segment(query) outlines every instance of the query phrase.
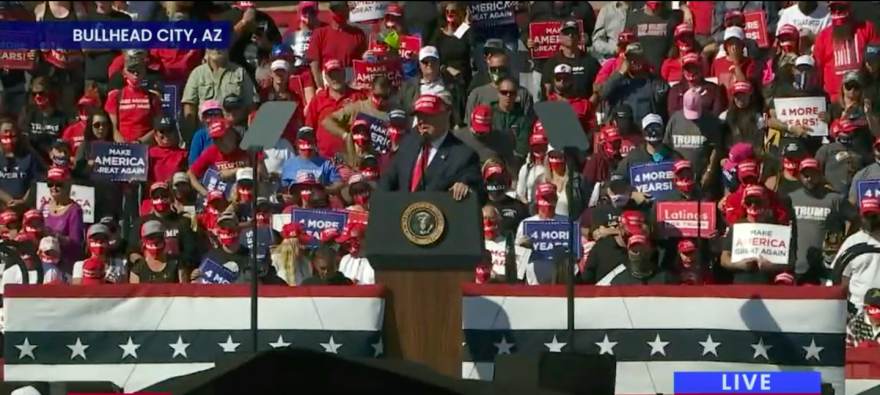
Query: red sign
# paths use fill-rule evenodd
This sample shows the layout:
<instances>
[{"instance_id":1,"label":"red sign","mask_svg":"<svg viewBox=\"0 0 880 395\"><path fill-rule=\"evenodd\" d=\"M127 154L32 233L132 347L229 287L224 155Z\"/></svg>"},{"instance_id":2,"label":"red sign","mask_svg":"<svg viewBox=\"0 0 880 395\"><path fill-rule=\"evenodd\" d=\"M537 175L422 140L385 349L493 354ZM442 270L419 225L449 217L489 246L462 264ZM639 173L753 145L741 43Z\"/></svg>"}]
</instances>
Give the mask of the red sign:
<instances>
[{"instance_id":1,"label":"red sign","mask_svg":"<svg viewBox=\"0 0 880 395\"><path fill-rule=\"evenodd\" d=\"M754 40L760 48L765 48L769 47L769 40L765 15L764 10L759 10L755 11L743 12L746 26L744 30L746 38L749 39Z\"/></svg>"},{"instance_id":2,"label":"red sign","mask_svg":"<svg viewBox=\"0 0 880 395\"><path fill-rule=\"evenodd\" d=\"M630 151L636 148L636 145L629 137L625 136L621 139L620 149L621 157L626 157ZM601 132L594 132L593 135L593 154L598 153L602 148L601 136Z\"/></svg>"},{"instance_id":3,"label":"red sign","mask_svg":"<svg viewBox=\"0 0 880 395\"><path fill-rule=\"evenodd\" d=\"M0 53L0 69L20 70L31 71L35 64L35 59L36 55L34 50L2 50Z\"/></svg>"},{"instance_id":4,"label":"red sign","mask_svg":"<svg viewBox=\"0 0 880 395\"><path fill-rule=\"evenodd\" d=\"M391 80L393 88L399 88L403 79L401 62L396 59L373 63L360 60L352 60L354 78L353 87L357 89L369 89L374 78L380 76L386 76Z\"/></svg>"},{"instance_id":5,"label":"red sign","mask_svg":"<svg viewBox=\"0 0 880 395\"><path fill-rule=\"evenodd\" d=\"M421 39L419 36L408 35L410 36L402 36L400 39L400 46L399 53L401 58L406 59L418 59L418 54L422 46Z\"/></svg>"},{"instance_id":6,"label":"red sign","mask_svg":"<svg viewBox=\"0 0 880 395\"><path fill-rule=\"evenodd\" d=\"M544 22L534 22L529 25L529 37L532 42L530 50L533 59L544 59L552 57L555 53L559 51L559 32L561 27L562 21L548 21ZM579 30L580 35L583 35L583 25L582 21L578 20ZM576 38L580 41L580 37Z\"/></svg>"},{"instance_id":7,"label":"red sign","mask_svg":"<svg viewBox=\"0 0 880 395\"><path fill-rule=\"evenodd\" d=\"M658 233L661 238L694 237L709 238L711 234L716 228L716 206L711 202L658 202L656 205L656 219L658 226Z\"/></svg>"}]
</instances>

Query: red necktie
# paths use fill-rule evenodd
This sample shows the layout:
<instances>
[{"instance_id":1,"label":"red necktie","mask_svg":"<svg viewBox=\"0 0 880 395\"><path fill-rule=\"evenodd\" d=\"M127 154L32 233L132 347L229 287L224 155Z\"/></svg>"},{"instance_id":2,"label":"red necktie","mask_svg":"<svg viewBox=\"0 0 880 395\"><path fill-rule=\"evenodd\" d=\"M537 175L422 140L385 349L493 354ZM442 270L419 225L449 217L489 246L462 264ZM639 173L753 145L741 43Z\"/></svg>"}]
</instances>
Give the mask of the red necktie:
<instances>
[{"instance_id":1,"label":"red necktie","mask_svg":"<svg viewBox=\"0 0 880 395\"><path fill-rule=\"evenodd\" d=\"M414 192L418 190L419 184L422 178L423 174L422 175L423 169L427 167L430 151L430 145L424 145L421 150L419 155L415 163L415 166L412 173L413 175L411 181L411 191Z\"/></svg>"}]
</instances>

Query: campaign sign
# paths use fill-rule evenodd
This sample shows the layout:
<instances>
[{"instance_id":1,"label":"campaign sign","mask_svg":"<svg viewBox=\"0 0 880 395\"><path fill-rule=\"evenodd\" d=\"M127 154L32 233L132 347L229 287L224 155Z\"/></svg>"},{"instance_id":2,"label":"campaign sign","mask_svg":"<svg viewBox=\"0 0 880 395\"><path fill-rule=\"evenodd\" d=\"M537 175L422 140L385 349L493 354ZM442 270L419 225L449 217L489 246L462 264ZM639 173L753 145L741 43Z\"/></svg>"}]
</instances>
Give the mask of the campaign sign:
<instances>
[{"instance_id":1,"label":"campaign sign","mask_svg":"<svg viewBox=\"0 0 880 395\"><path fill-rule=\"evenodd\" d=\"M651 163L630 167L629 173L630 177L630 183L639 193L651 195L655 199L664 197L668 194L674 191L673 178L673 162L662 162L658 163Z\"/></svg>"},{"instance_id":2,"label":"campaign sign","mask_svg":"<svg viewBox=\"0 0 880 395\"><path fill-rule=\"evenodd\" d=\"M369 62L361 60L353 60L352 64L354 79L352 84L355 89L369 89L374 78L383 75L390 79L394 88L399 88L403 80L402 65L399 59L392 59L379 62Z\"/></svg>"},{"instance_id":3,"label":"campaign sign","mask_svg":"<svg viewBox=\"0 0 880 395\"><path fill-rule=\"evenodd\" d=\"M270 252L270 248L275 242L276 235L272 228L263 226L261 226L256 228L259 239L259 244L256 246L257 250L257 262L265 262L268 257ZM253 234L254 236L253 228L249 227L240 234L240 245L247 248L252 248L254 240Z\"/></svg>"},{"instance_id":4,"label":"campaign sign","mask_svg":"<svg viewBox=\"0 0 880 395\"><path fill-rule=\"evenodd\" d=\"M391 143L387 133L388 122L364 113L359 113L355 116L356 120L361 119L365 120L369 124L371 140L374 150L381 153L387 152L390 148Z\"/></svg>"},{"instance_id":5,"label":"campaign sign","mask_svg":"<svg viewBox=\"0 0 880 395\"><path fill-rule=\"evenodd\" d=\"M784 265L789 263L789 249L791 241L791 227L789 226L754 223L738 223L733 225L733 245L731 255L731 262L737 262L747 259L755 259L762 257L772 263Z\"/></svg>"},{"instance_id":6,"label":"campaign sign","mask_svg":"<svg viewBox=\"0 0 880 395\"><path fill-rule=\"evenodd\" d=\"M326 228L336 228L341 234L343 230L344 226L347 222L348 213L341 211L311 210L310 209L293 209L291 216L291 221L300 223L304 231L316 239L309 245L317 247L317 240L320 236L320 232Z\"/></svg>"},{"instance_id":7,"label":"campaign sign","mask_svg":"<svg viewBox=\"0 0 880 395\"><path fill-rule=\"evenodd\" d=\"M354 7L350 12L349 17L349 21L354 23L359 22L370 21L380 19L385 16L386 8L390 1L354 1L356 2L349 2L350 6L353 3Z\"/></svg>"},{"instance_id":8,"label":"campaign sign","mask_svg":"<svg viewBox=\"0 0 880 395\"><path fill-rule=\"evenodd\" d=\"M819 115L827 112L826 101L825 97L798 97L796 98L778 98L774 99L774 104L777 117L780 121L784 122L790 126L803 126L811 129L810 136L828 136L828 124Z\"/></svg>"},{"instance_id":9,"label":"campaign sign","mask_svg":"<svg viewBox=\"0 0 880 395\"><path fill-rule=\"evenodd\" d=\"M532 42L530 50L533 59L546 59L551 57L559 51L559 32L563 21L546 21L544 22L534 22L529 25L529 37ZM583 24L582 20L578 20L579 33L583 35Z\"/></svg>"},{"instance_id":10,"label":"campaign sign","mask_svg":"<svg viewBox=\"0 0 880 395\"><path fill-rule=\"evenodd\" d=\"M471 3L468 7L471 25L478 28L514 24L516 23L515 16L515 8L518 2L514 1L477 1Z\"/></svg>"},{"instance_id":11,"label":"campaign sign","mask_svg":"<svg viewBox=\"0 0 880 395\"><path fill-rule=\"evenodd\" d=\"M489 240L485 241L485 247L492 257L492 277L506 276L506 258L507 254L506 247L506 243L501 243ZM517 269L516 278L524 278L527 265L533 251L520 246L515 246L514 251Z\"/></svg>"},{"instance_id":12,"label":"campaign sign","mask_svg":"<svg viewBox=\"0 0 880 395\"><path fill-rule=\"evenodd\" d=\"M534 260L552 260L552 251L555 246L560 245L568 247L570 238L570 223L563 221L525 221L523 230L526 235L530 239L532 247L532 252ZM577 259L582 255L582 244L578 241L575 245L575 255ZM576 223L575 228L575 240L581 240L581 235L580 228Z\"/></svg>"},{"instance_id":13,"label":"campaign sign","mask_svg":"<svg viewBox=\"0 0 880 395\"><path fill-rule=\"evenodd\" d=\"M708 238L716 227L716 206L710 202L657 202L655 206L659 237L664 238L691 238L695 237Z\"/></svg>"},{"instance_id":14,"label":"campaign sign","mask_svg":"<svg viewBox=\"0 0 880 395\"><path fill-rule=\"evenodd\" d=\"M221 179L219 172L215 167L209 167L200 180L201 184L209 191L218 190L223 192L227 199L230 197L232 188L230 188L231 184ZM204 207L205 203L205 198L201 197L197 203L199 207Z\"/></svg>"},{"instance_id":15,"label":"campaign sign","mask_svg":"<svg viewBox=\"0 0 880 395\"><path fill-rule=\"evenodd\" d=\"M872 198L880 198L880 179L871 179L867 180L862 180L857 182L856 185L858 195L856 196L857 201L857 205L861 205L861 199L865 197Z\"/></svg>"},{"instance_id":16,"label":"campaign sign","mask_svg":"<svg viewBox=\"0 0 880 395\"><path fill-rule=\"evenodd\" d=\"M769 48L769 39L767 31L766 18L763 10L757 10L743 13L745 24L744 32L747 39L755 41L759 48Z\"/></svg>"},{"instance_id":17,"label":"campaign sign","mask_svg":"<svg viewBox=\"0 0 880 395\"><path fill-rule=\"evenodd\" d=\"M92 145L91 155L94 162L92 173L95 178L106 179L113 181L147 181L148 159L148 146L140 144L94 142Z\"/></svg>"},{"instance_id":18,"label":"campaign sign","mask_svg":"<svg viewBox=\"0 0 880 395\"><path fill-rule=\"evenodd\" d=\"M169 84L164 86L164 90L161 102L162 102L162 106L164 115L173 119L177 119L179 110L178 105L180 101L178 94L178 87L175 85Z\"/></svg>"},{"instance_id":19,"label":"campaign sign","mask_svg":"<svg viewBox=\"0 0 880 395\"><path fill-rule=\"evenodd\" d=\"M400 36L400 47L399 52L400 56L403 61L402 67L403 79L406 80L416 77L420 72L418 55L422 46L421 37L414 35Z\"/></svg>"},{"instance_id":20,"label":"campaign sign","mask_svg":"<svg viewBox=\"0 0 880 395\"><path fill-rule=\"evenodd\" d=\"M233 262L230 262L225 265L221 265L206 257L201 263L198 269L199 273L198 282L206 284L229 284L233 283L237 280L239 273L239 269L237 264Z\"/></svg>"},{"instance_id":21,"label":"campaign sign","mask_svg":"<svg viewBox=\"0 0 880 395\"><path fill-rule=\"evenodd\" d=\"M70 198L80 206L83 212L83 222L91 224L95 222L94 214L95 200L95 192L94 187L72 184L70 192ZM36 192L37 206L41 208L44 216L48 215L48 204L50 197L49 189L47 183L39 181L36 185Z\"/></svg>"}]
</instances>

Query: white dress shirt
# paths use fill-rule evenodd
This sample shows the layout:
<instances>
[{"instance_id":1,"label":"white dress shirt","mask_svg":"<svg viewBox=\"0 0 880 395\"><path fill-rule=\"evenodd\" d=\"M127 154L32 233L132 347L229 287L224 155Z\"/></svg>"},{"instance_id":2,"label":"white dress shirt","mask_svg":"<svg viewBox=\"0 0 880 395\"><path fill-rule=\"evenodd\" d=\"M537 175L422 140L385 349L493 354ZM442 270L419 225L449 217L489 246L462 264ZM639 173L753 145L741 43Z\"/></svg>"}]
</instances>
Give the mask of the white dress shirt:
<instances>
[{"instance_id":1,"label":"white dress shirt","mask_svg":"<svg viewBox=\"0 0 880 395\"><path fill-rule=\"evenodd\" d=\"M430 165L439 149L439 148L445 140L449 134L448 132L444 132L442 136L430 143L429 155L427 160L426 167ZM421 151L417 160L417 162L421 159Z\"/></svg>"}]
</instances>

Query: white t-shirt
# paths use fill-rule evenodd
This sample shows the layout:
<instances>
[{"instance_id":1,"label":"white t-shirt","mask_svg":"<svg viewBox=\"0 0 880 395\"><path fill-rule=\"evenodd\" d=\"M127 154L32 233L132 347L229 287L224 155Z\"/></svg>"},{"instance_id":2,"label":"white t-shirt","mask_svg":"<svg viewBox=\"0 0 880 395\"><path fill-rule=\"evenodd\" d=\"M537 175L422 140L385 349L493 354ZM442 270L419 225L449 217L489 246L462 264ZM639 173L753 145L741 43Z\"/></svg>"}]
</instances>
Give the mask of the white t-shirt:
<instances>
[{"instance_id":1,"label":"white t-shirt","mask_svg":"<svg viewBox=\"0 0 880 395\"><path fill-rule=\"evenodd\" d=\"M862 309L864 296L870 288L880 287L880 254L864 254L853 259L843 271L842 275L849 278L849 300L854 306L860 310ZM865 243L875 247L880 247L880 241L861 230L848 237L840 247L837 255L834 260L834 264L847 249L854 245Z\"/></svg>"},{"instance_id":2,"label":"white t-shirt","mask_svg":"<svg viewBox=\"0 0 880 395\"><path fill-rule=\"evenodd\" d=\"M110 260L109 264L105 265L105 273L104 280L109 283L119 284L125 282L128 272L126 266L126 260L121 258L114 258ZM72 278L77 279L83 279L83 266L85 261L83 260L75 263L72 272Z\"/></svg>"},{"instance_id":3,"label":"white t-shirt","mask_svg":"<svg viewBox=\"0 0 880 395\"><path fill-rule=\"evenodd\" d=\"M350 279L359 285L370 285L375 284L375 271L371 266L367 258L359 257L352 257L349 253L340 260L339 270L344 276Z\"/></svg>"},{"instance_id":4,"label":"white t-shirt","mask_svg":"<svg viewBox=\"0 0 880 395\"><path fill-rule=\"evenodd\" d=\"M535 190L535 186L538 179L544 175L544 166L540 164L535 165L530 167L524 164L520 169L517 182L517 195L528 204L534 201Z\"/></svg>"},{"instance_id":5,"label":"white t-shirt","mask_svg":"<svg viewBox=\"0 0 880 395\"><path fill-rule=\"evenodd\" d=\"M807 32L814 37L818 35L820 31L829 26L831 22L830 15L826 2L818 2L817 8L809 15L805 15L796 4L783 9L780 13L780 18L777 24L777 29L776 33L778 34L780 28L787 24L795 26L800 32L802 36Z\"/></svg>"},{"instance_id":6,"label":"white t-shirt","mask_svg":"<svg viewBox=\"0 0 880 395\"><path fill-rule=\"evenodd\" d=\"M280 138L276 144L275 148L264 150L264 163L268 172L271 173L280 173L284 162L295 155L292 144L285 138Z\"/></svg>"}]
</instances>

